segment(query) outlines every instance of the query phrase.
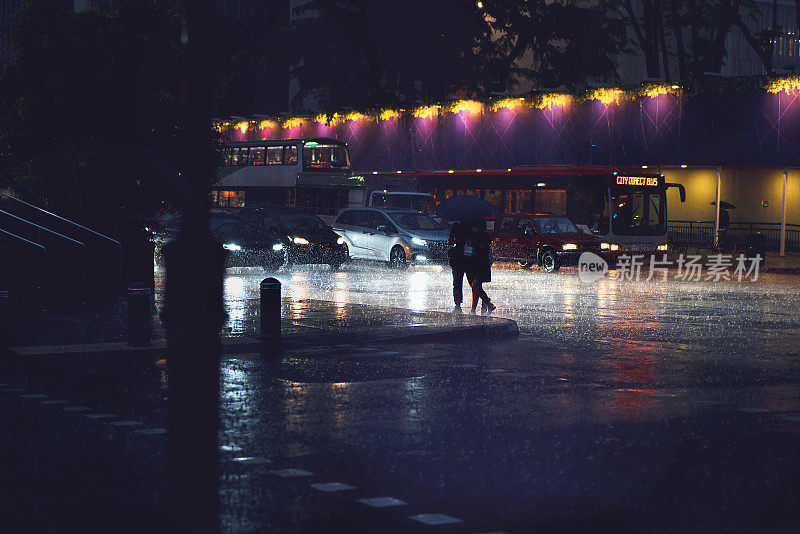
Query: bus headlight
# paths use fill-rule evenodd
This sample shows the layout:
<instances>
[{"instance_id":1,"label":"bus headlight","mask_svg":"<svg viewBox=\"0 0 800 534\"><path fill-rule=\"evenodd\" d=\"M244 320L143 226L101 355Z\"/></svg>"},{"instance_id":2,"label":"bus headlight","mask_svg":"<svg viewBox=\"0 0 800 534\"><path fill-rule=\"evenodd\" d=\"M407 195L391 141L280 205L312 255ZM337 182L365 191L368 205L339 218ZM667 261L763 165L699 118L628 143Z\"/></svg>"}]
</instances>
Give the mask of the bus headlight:
<instances>
[{"instance_id":1,"label":"bus headlight","mask_svg":"<svg viewBox=\"0 0 800 534\"><path fill-rule=\"evenodd\" d=\"M610 244L610 247L609 247L611 251L619 251L620 248L618 244Z\"/></svg>"},{"instance_id":2,"label":"bus headlight","mask_svg":"<svg viewBox=\"0 0 800 534\"><path fill-rule=\"evenodd\" d=\"M667 251L668 249L668 244L661 244L663 245L659 245L657 248L658 251Z\"/></svg>"},{"instance_id":3,"label":"bus headlight","mask_svg":"<svg viewBox=\"0 0 800 534\"><path fill-rule=\"evenodd\" d=\"M337 244L342 245L346 244L345 243L345 241L343 237L338 237L337 242Z\"/></svg>"},{"instance_id":4,"label":"bus headlight","mask_svg":"<svg viewBox=\"0 0 800 534\"><path fill-rule=\"evenodd\" d=\"M300 237L294 237L293 239L292 237L292 242L297 245L308 245L309 243L307 239Z\"/></svg>"},{"instance_id":5,"label":"bus headlight","mask_svg":"<svg viewBox=\"0 0 800 534\"><path fill-rule=\"evenodd\" d=\"M223 244L223 248L230 251L239 251L241 250L241 246L231 243L225 243L227 244Z\"/></svg>"},{"instance_id":6,"label":"bus headlight","mask_svg":"<svg viewBox=\"0 0 800 534\"><path fill-rule=\"evenodd\" d=\"M272 247L273 250L278 251L283 250L284 246L283 244L279 243L275 244Z\"/></svg>"},{"instance_id":7,"label":"bus headlight","mask_svg":"<svg viewBox=\"0 0 800 534\"><path fill-rule=\"evenodd\" d=\"M562 250L566 250L564 251L571 250L577 250L577 246L576 244L568 243L562 245Z\"/></svg>"},{"instance_id":8,"label":"bus headlight","mask_svg":"<svg viewBox=\"0 0 800 534\"><path fill-rule=\"evenodd\" d=\"M603 250L607 250L610 248L610 244L605 242L602 242L600 245L600 249Z\"/></svg>"},{"instance_id":9,"label":"bus headlight","mask_svg":"<svg viewBox=\"0 0 800 534\"><path fill-rule=\"evenodd\" d=\"M427 244L428 243L424 240L416 237L414 237L411 239L412 243L413 243L419 246L426 246Z\"/></svg>"}]
</instances>

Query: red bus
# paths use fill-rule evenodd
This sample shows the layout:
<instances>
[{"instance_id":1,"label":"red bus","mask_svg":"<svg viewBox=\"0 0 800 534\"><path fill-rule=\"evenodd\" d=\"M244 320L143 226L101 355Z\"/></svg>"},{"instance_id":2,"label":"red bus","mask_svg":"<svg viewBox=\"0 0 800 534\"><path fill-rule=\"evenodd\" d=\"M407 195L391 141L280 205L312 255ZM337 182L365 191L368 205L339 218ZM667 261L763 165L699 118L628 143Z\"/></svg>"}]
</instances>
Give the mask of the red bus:
<instances>
[{"instance_id":1,"label":"red bus","mask_svg":"<svg viewBox=\"0 0 800 534\"><path fill-rule=\"evenodd\" d=\"M680 189L681 201L685 200L685 191L680 184L666 183L663 174L646 171L640 168L586 165L559 165L533 166L523 165L508 169L492 170L402 171L394 173L377 172L364 174L366 190L416 191L432 194L437 202L455 195L476 195L493 204L497 216L507 213L545 213L567 217L586 231L596 235L612 245L613 250L623 253L644 254L667 250L667 188L676 187Z\"/></svg>"}]
</instances>

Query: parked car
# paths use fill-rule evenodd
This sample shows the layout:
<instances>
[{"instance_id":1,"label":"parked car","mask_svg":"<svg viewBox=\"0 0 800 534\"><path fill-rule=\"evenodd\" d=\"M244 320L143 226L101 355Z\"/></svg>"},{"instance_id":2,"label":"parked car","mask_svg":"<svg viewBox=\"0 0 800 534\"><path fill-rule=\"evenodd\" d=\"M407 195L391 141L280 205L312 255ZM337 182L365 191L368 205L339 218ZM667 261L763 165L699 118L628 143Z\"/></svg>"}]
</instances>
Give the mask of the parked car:
<instances>
[{"instance_id":1,"label":"parked car","mask_svg":"<svg viewBox=\"0 0 800 534\"><path fill-rule=\"evenodd\" d=\"M429 216L415 210L384 210L367 207L363 208L350 208L341 210L334 221L333 228L346 242L349 248L351 258L387 262L394 268L405 268L410 264L423 264L447 261L448 231Z\"/></svg>"},{"instance_id":2,"label":"parked car","mask_svg":"<svg viewBox=\"0 0 800 534\"><path fill-rule=\"evenodd\" d=\"M272 233L259 230L243 221L224 213L215 213L210 217L209 228L214 239L220 243L226 252L225 267L240 267L259 266L270 272L277 270L286 262L286 248L280 237ZM163 246L177 237L183 222L183 215L175 215L164 220L154 228L150 228L151 235L155 246L155 253L157 261L161 261L163 257Z\"/></svg>"},{"instance_id":3,"label":"parked car","mask_svg":"<svg viewBox=\"0 0 800 534\"><path fill-rule=\"evenodd\" d=\"M245 222L265 231L279 236L287 250L287 264L327 264L336 269L348 260L348 248L344 240L318 217L304 208L278 206L243 207L232 213Z\"/></svg>"},{"instance_id":4,"label":"parked car","mask_svg":"<svg viewBox=\"0 0 800 534\"><path fill-rule=\"evenodd\" d=\"M517 213L502 215L491 237L494 257L498 259L517 261L524 267L535 265L541 266L545 272L557 272L562 265L576 265L581 253L587 251L603 256L607 256L610 245L597 237L580 231L567 217L544 214Z\"/></svg>"}]
</instances>

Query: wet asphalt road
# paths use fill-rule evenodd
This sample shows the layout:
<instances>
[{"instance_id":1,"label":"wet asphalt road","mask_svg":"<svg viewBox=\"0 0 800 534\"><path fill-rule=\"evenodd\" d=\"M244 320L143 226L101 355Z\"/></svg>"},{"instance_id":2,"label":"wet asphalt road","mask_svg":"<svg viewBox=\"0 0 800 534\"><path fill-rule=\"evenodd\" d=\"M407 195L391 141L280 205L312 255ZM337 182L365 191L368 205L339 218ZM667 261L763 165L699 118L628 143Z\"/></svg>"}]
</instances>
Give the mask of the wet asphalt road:
<instances>
[{"instance_id":1,"label":"wet asphalt road","mask_svg":"<svg viewBox=\"0 0 800 534\"><path fill-rule=\"evenodd\" d=\"M582 284L573 270L551 275L499 264L487 289L502 315L517 321L523 334L517 339L475 343L359 346L297 352L269 362L253 355L224 360L221 365L222 525L225 532L294 531L333 531L528 532L538 530L567 532L789 530L800 518L800 366L798 359L800 280L794 275L762 275L758 282L634 282L608 279L592 284ZM76 439L117 449L143 490L142 503L158 503L163 455L167 377L163 362L134 360L100 361L80 357L2 365L2 382L25 392L0 394L27 418L46 422L40 433L73 431ZM308 266L277 273L287 297L436 310L452 309L448 272L426 267L398 273L378 266L353 265L338 273ZM262 271L229 271L225 286L231 334L241 333L253 316ZM36 393L142 424L133 428L156 431L138 434L21 396ZM426 527L421 520L450 522Z\"/></svg>"}]
</instances>

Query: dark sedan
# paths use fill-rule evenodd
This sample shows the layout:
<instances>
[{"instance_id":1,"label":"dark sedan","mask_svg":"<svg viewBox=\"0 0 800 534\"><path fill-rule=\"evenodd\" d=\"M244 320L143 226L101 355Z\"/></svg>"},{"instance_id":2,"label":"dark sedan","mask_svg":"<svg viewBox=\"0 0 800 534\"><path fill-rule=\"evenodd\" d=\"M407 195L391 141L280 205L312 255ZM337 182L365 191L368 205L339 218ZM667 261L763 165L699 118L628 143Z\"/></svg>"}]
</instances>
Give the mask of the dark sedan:
<instances>
[{"instance_id":1,"label":"dark sedan","mask_svg":"<svg viewBox=\"0 0 800 534\"><path fill-rule=\"evenodd\" d=\"M244 267L259 266L270 272L279 269L286 261L286 246L279 237L251 226L241 220L226 214L213 214L209 222L209 228L214 239L220 243L226 252L225 267ZM160 260L162 256L162 247L167 243L177 237L182 223L182 216L178 215L167 219L151 231L155 247L156 260Z\"/></svg>"},{"instance_id":2,"label":"dark sedan","mask_svg":"<svg viewBox=\"0 0 800 534\"><path fill-rule=\"evenodd\" d=\"M241 208L235 212L237 217L255 227L280 236L287 249L287 264L327 264L335 269L348 260L348 249L344 239L337 234L317 216L302 208L275 206Z\"/></svg>"}]
</instances>

